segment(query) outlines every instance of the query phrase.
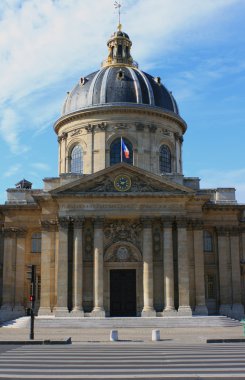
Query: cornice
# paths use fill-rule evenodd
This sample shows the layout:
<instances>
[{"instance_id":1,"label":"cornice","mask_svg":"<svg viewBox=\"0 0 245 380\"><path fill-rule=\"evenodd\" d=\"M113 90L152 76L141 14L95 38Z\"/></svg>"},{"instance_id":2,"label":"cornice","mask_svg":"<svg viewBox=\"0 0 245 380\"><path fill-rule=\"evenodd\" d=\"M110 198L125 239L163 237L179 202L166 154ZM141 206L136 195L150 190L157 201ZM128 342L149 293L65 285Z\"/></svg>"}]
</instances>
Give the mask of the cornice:
<instances>
[{"instance_id":1,"label":"cornice","mask_svg":"<svg viewBox=\"0 0 245 380\"><path fill-rule=\"evenodd\" d=\"M88 107L63 116L56 121L54 125L54 129L57 135L60 127L74 121L88 117L99 114L106 115L114 113L127 114L132 113L130 114L141 113L150 116L156 116L162 118L171 120L177 122L181 128L184 134L186 132L187 126L186 122L178 115L170 111L158 107L136 104L123 103L115 105L113 104L108 104L96 106Z\"/></svg>"}]
</instances>

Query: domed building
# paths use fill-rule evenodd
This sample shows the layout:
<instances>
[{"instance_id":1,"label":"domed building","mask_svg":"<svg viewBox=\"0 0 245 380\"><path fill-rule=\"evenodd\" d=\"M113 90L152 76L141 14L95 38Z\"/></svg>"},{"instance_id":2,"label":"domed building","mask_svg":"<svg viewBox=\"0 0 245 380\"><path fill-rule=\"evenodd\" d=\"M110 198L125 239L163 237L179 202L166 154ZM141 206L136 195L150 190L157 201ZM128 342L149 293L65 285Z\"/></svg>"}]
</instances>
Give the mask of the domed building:
<instances>
[{"instance_id":1,"label":"domed building","mask_svg":"<svg viewBox=\"0 0 245 380\"><path fill-rule=\"evenodd\" d=\"M30 182L23 180L17 184L15 189L7 189L8 197L5 205L0 206L0 221L2 228L0 243L2 265L0 275L1 304L0 317L3 321L23 314L29 305L30 283L28 276L30 265L35 266L36 272L34 291L36 298L36 311L39 316L82 317L142 316L147 317L183 316L220 314L236 318L244 317L245 207L236 203L234 188L201 189L199 178L188 178L183 175L182 154L183 137L187 128L185 121L181 118L176 101L158 77L141 71L131 55L132 42L127 34L119 28L108 41L108 56L98 71L81 77L73 89L68 93L62 109L62 114L53 127L58 137L59 151L59 177L44 178L44 188L40 190L32 189Z\"/></svg>"}]
</instances>

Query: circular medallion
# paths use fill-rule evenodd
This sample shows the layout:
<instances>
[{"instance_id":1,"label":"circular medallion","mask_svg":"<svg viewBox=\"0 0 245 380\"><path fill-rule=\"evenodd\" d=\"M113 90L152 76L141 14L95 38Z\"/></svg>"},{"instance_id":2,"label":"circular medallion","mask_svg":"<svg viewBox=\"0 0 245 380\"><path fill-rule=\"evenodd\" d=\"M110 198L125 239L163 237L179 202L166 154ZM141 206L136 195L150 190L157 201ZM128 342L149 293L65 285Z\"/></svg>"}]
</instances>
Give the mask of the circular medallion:
<instances>
[{"instance_id":1,"label":"circular medallion","mask_svg":"<svg viewBox=\"0 0 245 380\"><path fill-rule=\"evenodd\" d=\"M123 192L128 191L131 187L131 181L130 177L124 174L121 174L116 177L114 181L114 186L117 191L121 191Z\"/></svg>"},{"instance_id":2,"label":"circular medallion","mask_svg":"<svg viewBox=\"0 0 245 380\"><path fill-rule=\"evenodd\" d=\"M117 252L117 256L119 260L125 260L127 259L129 255L128 250L126 247L122 247L122 246L118 248Z\"/></svg>"}]
</instances>

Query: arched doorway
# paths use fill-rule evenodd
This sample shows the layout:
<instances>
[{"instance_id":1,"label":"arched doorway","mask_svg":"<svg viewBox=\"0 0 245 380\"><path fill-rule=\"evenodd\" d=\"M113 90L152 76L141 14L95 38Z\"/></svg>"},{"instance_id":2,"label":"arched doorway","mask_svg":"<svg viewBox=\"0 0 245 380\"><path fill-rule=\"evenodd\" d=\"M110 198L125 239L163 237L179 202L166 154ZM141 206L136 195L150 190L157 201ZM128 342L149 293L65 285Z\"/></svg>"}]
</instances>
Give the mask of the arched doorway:
<instances>
[{"instance_id":1,"label":"arched doorway","mask_svg":"<svg viewBox=\"0 0 245 380\"><path fill-rule=\"evenodd\" d=\"M142 304L143 291L142 286L142 256L139 250L132 243L120 241L111 245L107 250L104 257L105 275L105 307L107 315L113 317L130 317L140 315Z\"/></svg>"}]
</instances>

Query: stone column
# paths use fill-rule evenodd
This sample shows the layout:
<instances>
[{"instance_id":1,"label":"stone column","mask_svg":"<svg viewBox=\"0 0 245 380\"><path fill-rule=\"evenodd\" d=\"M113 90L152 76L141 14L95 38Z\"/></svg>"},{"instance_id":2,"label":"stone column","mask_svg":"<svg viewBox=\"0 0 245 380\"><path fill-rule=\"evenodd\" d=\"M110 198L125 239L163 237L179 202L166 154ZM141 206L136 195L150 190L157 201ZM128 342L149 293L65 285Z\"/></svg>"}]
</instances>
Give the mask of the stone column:
<instances>
[{"instance_id":1,"label":"stone column","mask_svg":"<svg viewBox=\"0 0 245 380\"><path fill-rule=\"evenodd\" d=\"M84 317L83 304L82 306L83 300L83 243L82 239L84 218L76 218L74 221L74 233L73 256L73 306L72 315L78 317Z\"/></svg>"},{"instance_id":2,"label":"stone column","mask_svg":"<svg viewBox=\"0 0 245 380\"><path fill-rule=\"evenodd\" d=\"M68 301L68 234L69 218L59 218L59 242L57 262L57 304L55 310L55 316L63 317L64 316L69 316L67 305Z\"/></svg>"},{"instance_id":3,"label":"stone column","mask_svg":"<svg viewBox=\"0 0 245 380\"><path fill-rule=\"evenodd\" d=\"M204 261L203 238L203 226L200 221L196 221L193 223L194 235L193 233L194 239L194 251L195 273L195 287L196 299L195 314L200 315L208 315L208 310L206 305L205 296L205 288L204 265Z\"/></svg>"},{"instance_id":4,"label":"stone column","mask_svg":"<svg viewBox=\"0 0 245 380\"><path fill-rule=\"evenodd\" d=\"M16 312L19 315L23 315L25 311L23 304L24 298L24 292L25 270L25 250L26 234L26 230L24 230L18 229L16 233L16 247L15 270L15 302L14 311L16 316Z\"/></svg>"},{"instance_id":5,"label":"stone column","mask_svg":"<svg viewBox=\"0 0 245 380\"><path fill-rule=\"evenodd\" d=\"M41 251L41 288L40 307L37 315L50 315L51 313L51 257L54 253L55 247L55 234L57 227L56 221L46 220L41 221L42 228Z\"/></svg>"},{"instance_id":6,"label":"stone column","mask_svg":"<svg viewBox=\"0 0 245 380\"><path fill-rule=\"evenodd\" d=\"M92 317L105 317L105 312L103 304L104 291L103 286L103 274L104 270L103 249L104 249L103 242L103 219L97 218L94 222L94 307L92 313Z\"/></svg>"},{"instance_id":7,"label":"stone column","mask_svg":"<svg viewBox=\"0 0 245 380\"><path fill-rule=\"evenodd\" d=\"M240 265L239 242L239 229L234 228L230 232L231 259L232 273L232 302L233 300L232 309L232 315L234 318L241 319L244 317L244 308L241 302L241 276Z\"/></svg>"},{"instance_id":8,"label":"stone column","mask_svg":"<svg viewBox=\"0 0 245 380\"><path fill-rule=\"evenodd\" d=\"M93 148L93 144L94 146L93 140L94 126L89 124L89 125L84 128L87 130L87 150L86 157L84 163L84 172L85 174L89 174L93 173L93 153L94 155Z\"/></svg>"},{"instance_id":9,"label":"stone column","mask_svg":"<svg viewBox=\"0 0 245 380\"><path fill-rule=\"evenodd\" d=\"M150 218L142 219L143 227L143 297L144 305L141 316L146 317L152 317L157 316L153 306L153 260L152 237L152 222Z\"/></svg>"},{"instance_id":10,"label":"stone column","mask_svg":"<svg viewBox=\"0 0 245 380\"><path fill-rule=\"evenodd\" d=\"M186 316L192 315L192 311L190 307L189 292L189 263L187 245L187 222L188 221L184 220L177 221L178 235L178 275L179 297L179 305L178 314Z\"/></svg>"},{"instance_id":11,"label":"stone column","mask_svg":"<svg viewBox=\"0 0 245 380\"><path fill-rule=\"evenodd\" d=\"M220 307L219 311L221 315L231 315L231 287L229 271L228 264L228 259L230 252L229 253L230 248L229 243L229 233L226 229L221 227L217 229L218 237L218 246L219 268L219 278L220 300Z\"/></svg>"},{"instance_id":12,"label":"stone column","mask_svg":"<svg viewBox=\"0 0 245 380\"><path fill-rule=\"evenodd\" d=\"M14 286L15 282L13 268L16 251L16 233L15 229L11 228L7 229L7 227L4 231L4 247L3 270L3 286L1 314L6 313L12 312L14 301Z\"/></svg>"},{"instance_id":13,"label":"stone column","mask_svg":"<svg viewBox=\"0 0 245 380\"><path fill-rule=\"evenodd\" d=\"M163 313L167 315L175 315L176 313L174 302L174 275L173 252L173 238L172 234L173 222L172 220L163 220L163 254L164 276L164 303L165 307Z\"/></svg>"}]
</instances>

